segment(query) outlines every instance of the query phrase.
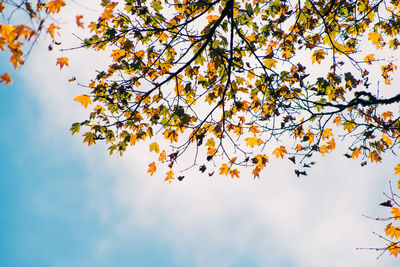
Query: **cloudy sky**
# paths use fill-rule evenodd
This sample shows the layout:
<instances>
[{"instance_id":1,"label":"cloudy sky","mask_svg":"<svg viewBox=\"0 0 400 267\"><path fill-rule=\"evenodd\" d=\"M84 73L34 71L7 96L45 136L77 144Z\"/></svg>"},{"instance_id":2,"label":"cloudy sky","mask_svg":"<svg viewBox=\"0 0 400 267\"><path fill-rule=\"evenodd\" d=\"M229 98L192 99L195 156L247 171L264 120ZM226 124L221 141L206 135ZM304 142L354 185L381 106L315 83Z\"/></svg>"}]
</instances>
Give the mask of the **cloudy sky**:
<instances>
[{"instance_id":1,"label":"cloudy sky","mask_svg":"<svg viewBox=\"0 0 400 267\"><path fill-rule=\"evenodd\" d=\"M371 232L383 233L385 223L367 219L362 214L386 217L389 212L377 204L385 200L383 192L388 190L388 181L395 181L393 174L394 158L384 158L385 165L371 165L361 168L357 162L344 159L339 143L336 153L322 158L306 177L299 179L294 175L291 161L273 160L259 180L244 176L235 180L223 176L188 175L182 182L164 183L162 175L149 177L146 172L151 156L147 156L147 148L139 147L129 150L124 157L110 156L102 144L90 147L82 144L82 138L70 135L69 128L72 122L85 119L85 110L72 98L83 93L82 88L66 81L73 76L84 82L94 75L94 70L106 64L106 59L85 50L70 52L47 51L48 40L42 39L24 66L15 73L9 66L7 56L0 55L0 72L11 71L15 83L10 87L0 86L0 149L0 266L283 266L317 267L322 266L398 266L398 261L386 254L377 260L378 252L355 249L385 246L385 242ZM68 32L68 14L63 20L65 32L64 46L73 46L78 40ZM61 56L70 57L70 68L60 72L55 66L55 59Z\"/></svg>"}]
</instances>

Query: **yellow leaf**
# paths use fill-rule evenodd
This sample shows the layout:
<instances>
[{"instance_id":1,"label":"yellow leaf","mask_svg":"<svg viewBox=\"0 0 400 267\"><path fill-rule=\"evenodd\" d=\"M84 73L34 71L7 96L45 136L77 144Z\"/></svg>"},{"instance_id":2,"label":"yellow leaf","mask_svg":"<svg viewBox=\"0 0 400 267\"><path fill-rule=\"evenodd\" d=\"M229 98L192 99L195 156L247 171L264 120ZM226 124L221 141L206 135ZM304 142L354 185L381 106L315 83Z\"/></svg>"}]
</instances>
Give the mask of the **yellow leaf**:
<instances>
[{"instance_id":1,"label":"yellow leaf","mask_svg":"<svg viewBox=\"0 0 400 267\"><path fill-rule=\"evenodd\" d=\"M63 0L53 0L49 2L44 7L48 9L48 12L54 14L59 12L61 8L61 7L65 6L65 4Z\"/></svg>"},{"instance_id":2,"label":"yellow leaf","mask_svg":"<svg viewBox=\"0 0 400 267\"><path fill-rule=\"evenodd\" d=\"M149 145L150 149L150 152L155 151L157 153L159 153L160 149L159 150L159 145L155 142L154 142Z\"/></svg>"},{"instance_id":3,"label":"yellow leaf","mask_svg":"<svg viewBox=\"0 0 400 267\"><path fill-rule=\"evenodd\" d=\"M156 169L156 165L154 161L148 165L149 167L147 171L149 173L150 173L151 176L155 173L157 168Z\"/></svg>"},{"instance_id":4,"label":"yellow leaf","mask_svg":"<svg viewBox=\"0 0 400 267\"><path fill-rule=\"evenodd\" d=\"M370 54L364 58L364 61L369 65L371 65L371 62L375 60L374 55L375 54Z\"/></svg>"},{"instance_id":5,"label":"yellow leaf","mask_svg":"<svg viewBox=\"0 0 400 267\"><path fill-rule=\"evenodd\" d=\"M380 33L374 32L370 32L368 35L368 40L370 40L376 47L378 49L384 47L381 44L381 43L383 40Z\"/></svg>"},{"instance_id":6,"label":"yellow leaf","mask_svg":"<svg viewBox=\"0 0 400 267\"><path fill-rule=\"evenodd\" d=\"M65 66L69 66L68 59L67 57L61 57L63 58L58 58L57 61L56 65L59 65L60 66L60 70Z\"/></svg>"},{"instance_id":7,"label":"yellow leaf","mask_svg":"<svg viewBox=\"0 0 400 267\"><path fill-rule=\"evenodd\" d=\"M382 134L382 139L389 148L392 144L393 144L391 139L390 139L388 135L384 134Z\"/></svg>"},{"instance_id":8,"label":"yellow leaf","mask_svg":"<svg viewBox=\"0 0 400 267\"><path fill-rule=\"evenodd\" d=\"M280 148L276 148L273 152L273 153L277 158L281 157L282 159L287 152L286 148L283 146L278 147Z\"/></svg>"},{"instance_id":9,"label":"yellow leaf","mask_svg":"<svg viewBox=\"0 0 400 267\"><path fill-rule=\"evenodd\" d=\"M400 175L400 164L398 164L394 167L395 173L396 175Z\"/></svg>"},{"instance_id":10,"label":"yellow leaf","mask_svg":"<svg viewBox=\"0 0 400 267\"><path fill-rule=\"evenodd\" d=\"M229 170L230 170L229 166L225 163L220 167L220 171L219 174L222 175L224 174L227 175L229 174Z\"/></svg>"},{"instance_id":11,"label":"yellow leaf","mask_svg":"<svg viewBox=\"0 0 400 267\"><path fill-rule=\"evenodd\" d=\"M12 84L12 80L9 74L7 73L2 74L4 75L0 75L0 85L3 82L5 82L5 85Z\"/></svg>"},{"instance_id":12,"label":"yellow leaf","mask_svg":"<svg viewBox=\"0 0 400 267\"><path fill-rule=\"evenodd\" d=\"M255 145L259 145L263 144L263 141L260 139L256 137L249 137L245 139L246 141L246 146L249 146L253 148Z\"/></svg>"},{"instance_id":13,"label":"yellow leaf","mask_svg":"<svg viewBox=\"0 0 400 267\"><path fill-rule=\"evenodd\" d=\"M312 55L312 63L313 65L316 61L319 65L321 62L325 57L326 53L324 49L320 49L315 51L314 52Z\"/></svg>"},{"instance_id":14,"label":"yellow leaf","mask_svg":"<svg viewBox=\"0 0 400 267\"><path fill-rule=\"evenodd\" d=\"M346 130L349 132L351 132L356 126L354 122L352 121L346 121L343 123L343 127L345 131Z\"/></svg>"},{"instance_id":15,"label":"yellow leaf","mask_svg":"<svg viewBox=\"0 0 400 267\"><path fill-rule=\"evenodd\" d=\"M394 218L394 220L400 220L400 210L398 208L394 207L392 207L392 209L391 213L393 214Z\"/></svg>"},{"instance_id":16,"label":"yellow leaf","mask_svg":"<svg viewBox=\"0 0 400 267\"><path fill-rule=\"evenodd\" d=\"M88 145L88 146L92 146L90 145L95 144L95 138L96 138L95 134L94 134L91 132L87 132L84 134L82 135L85 136L83 143L86 143L87 141Z\"/></svg>"},{"instance_id":17,"label":"yellow leaf","mask_svg":"<svg viewBox=\"0 0 400 267\"><path fill-rule=\"evenodd\" d=\"M175 180L174 176L174 172L171 170L166 173L167 175L165 179L164 180L164 181L168 181L170 184L174 178Z\"/></svg>"},{"instance_id":18,"label":"yellow leaf","mask_svg":"<svg viewBox=\"0 0 400 267\"><path fill-rule=\"evenodd\" d=\"M166 43L168 40L168 35L166 35L163 31L158 37L160 42L162 43Z\"/></svg>"},{"instance_id":19,"label":"yellow leaf","mask_svg":"<svg viewBox=\"0 0 400 267\"><path fill-rule=\"evenodd\" d=\"M88 96L84 95L81 95L76 97L75 96L74 100L80 103L86 108L87 108L88 104L92 104L91 98Z\"/></svg>"},{"instance_id":20,"label":"yellow leaf","mask_svg":"<svg viewBox=\"0 0 400 267\"><path fill-rule=\"evenodd\" d=\"M265 67L269 68L269 69L277 67L276 66L277 60L270 58L266 58L263 62L265 65Z\"/></svg>"},{"instance_id":21,"label":"yellow leaf","mask_svg":"<svg viewBox=\"0 0 400 267\"><path fill-rule=\"evenodd\" d=\"M81 21L81 20L83 17L83 15L77 15L76 18L76 22L77 26L82 28L83 29L84 29L84 25Z\"/></svg>"}]
</instances>

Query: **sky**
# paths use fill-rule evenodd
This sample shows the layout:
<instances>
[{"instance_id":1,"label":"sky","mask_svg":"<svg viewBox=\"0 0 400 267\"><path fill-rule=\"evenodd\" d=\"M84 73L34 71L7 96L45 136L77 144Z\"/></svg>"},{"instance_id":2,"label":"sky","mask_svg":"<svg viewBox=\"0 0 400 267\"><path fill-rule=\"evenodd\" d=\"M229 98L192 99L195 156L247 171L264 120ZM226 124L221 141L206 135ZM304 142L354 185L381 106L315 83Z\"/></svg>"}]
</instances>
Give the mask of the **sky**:
<instances>
[{"instance_id":1,"label":"sky","mask_svg":"<svg viewBox=\"0 0 400 267\"><path fill-rule=\"evenodd\" d=\"M362 169L357 162L342 157L345 145L337 144L336 152L321 159L306 177L298 178L293 173L292 163L287 160L272 160L258 181L247 175L234 180L224 176L209 177L193 173L180 182L170 184L163 182L163 173L149 177L146 173L147 165L151 160L147 147L140 146L130 149L123 157L109 156L104 144L88 147L79 136L70 136L69 127L73 122L85 119L86 110L72 99L83 92L81 87L66 81L74 75L83 82L95 75L94 71L107 63L106 55L92 54L86 50L71 52L47 51L48 39L42 39L28 59L27 63L15 73L9 66L7 56L0 55L0 72L10 71L14 81L12 86L0 86L0 149L0 266L276 266L280 267L355 266L398 266L398 261L386 254L377 260L378 252L355 249L385 246L385 242L371 232L382 233L386 223L368 219L362 216L385 217L389 212L378 204L386 200L382 192L388 191L388 182L396 180L393 174L394 158L389 156L384 158L385 165L370 164ZM68 30L70 26L65 18L63 46L72 46L78 42ZM70 57L70 67L60 72L54 64L60 55Z\"/></svg>"}]
</instances>

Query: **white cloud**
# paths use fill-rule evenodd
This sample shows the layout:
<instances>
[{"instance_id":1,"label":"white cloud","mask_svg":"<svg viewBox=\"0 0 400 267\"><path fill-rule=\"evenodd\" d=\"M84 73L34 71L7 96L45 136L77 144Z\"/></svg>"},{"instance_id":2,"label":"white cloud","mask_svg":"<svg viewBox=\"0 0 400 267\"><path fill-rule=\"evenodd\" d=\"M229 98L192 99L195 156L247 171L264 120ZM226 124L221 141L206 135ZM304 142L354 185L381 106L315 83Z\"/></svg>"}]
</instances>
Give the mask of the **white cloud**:
<instances>
[{"instance_id":1,"label":"white cloud","mask_svg":"<svg viewBox=\"0 0 400 267\"><path fill-rule=\"evenodd\" d=\"M242 258L248 258L260 266L275 266L289 260L293 266L395 266L392 257L384 256L378 261L374 258L378 255L371 251L356 251L356 247L369 247L384 246L383 242L370 233L374 230L382 232L384 224L360 216L365 213L373 216L382 214L383 208L375 208L383 198L380 192L387 189L386 182L392 175L392 169L378 165L361 169L356 162L342 159L339 148L334 156L329 156L322 160L309 172L309 176L300 179L294 176L290 161L273 161L260 179L256 181L246 175L237 181L226 177L199 175L197 171L190 171L181 183L177 182L170 185L163 182L163 176L147 177L146 170L151 157L143 147L132 148L123 158L108 157L106 150L100 148L88 150L79 137L70 142L87 164L92 176L87 178L88 186L92 188L92 199L88 200L102 221L113 226L105 232L96 257L107 257L107 252L118 249L122 236L134 236L137 232L150 236L175 255L177 262L191 260L198 266L229 266ZM23 69L26 80L33 85L28 89L38 97L43 113L44 134L51 136L67 136L70 123L82 119L84 111L72 98L80 93L77 87L65 82L70 76L56 70L55 61L59 54L54 53L50 56L38 47L31 56L29 65ZM93 66L104 63L98 55L82 50L67 53L71 63L70 72L79 79L88 80L93 74ZM110 174L110 180L97 180L96 174L100 170ZM76 42L72 36L64 46Z\"/></svg>"}]
</instances>

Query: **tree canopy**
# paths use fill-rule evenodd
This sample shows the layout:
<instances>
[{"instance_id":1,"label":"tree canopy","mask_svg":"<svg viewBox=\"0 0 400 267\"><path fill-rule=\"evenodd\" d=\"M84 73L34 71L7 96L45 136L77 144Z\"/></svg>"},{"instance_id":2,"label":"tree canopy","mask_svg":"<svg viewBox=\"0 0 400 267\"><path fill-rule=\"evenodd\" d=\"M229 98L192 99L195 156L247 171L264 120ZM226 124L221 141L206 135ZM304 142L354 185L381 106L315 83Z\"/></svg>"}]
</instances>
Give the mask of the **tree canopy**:
<instances>
[{"instance_id":1,"label":"tree canopy","mask_svg":"<svg viewBox=\"0 0 400 267\"><path fill-rule=\"evenodd\" d=\"M286 158L294 163L294 175L301 177L307 175L307 169L315 165L315 158L334 151L337 142L344 140L349 145L343 156L360 161L361 166L382 161L382 155L387 152L398 153L400 141L400 90L394 86L400 32L400 0L376 0L286 1L258 0L190 0L158 1L135 0L115 1L101 0L103 13L86 27L92 35L82 41L81 48L110 51L112 62L107 69L101 70L74 100L91 109L88 119L72 124L72 135L83 131L83 142L90 146L103 140L110 152L122 155L128 147L146 141L156 160L149 163L147 171L150 175L165 170L164 181L184 180L186 170L196 169L209 175L224 175L238 179L243 169L250 168L253 178L259 178L271 157ZM55 44L55 36L60 26L49 22L48 17L60 12L65 4L64 0L38 1L36 6L28 1L1 0L0 12L9 18L14 10L24 11L31 20L31 26L0 24L0 50L8 48L11 53L10 61L16 69L23 61L22 39L31 44L44 28ZM397 257L399 248L400 227L395 226L395 221L400 219L399 203L394 192L388 198L392 214L391 221L385 230L390 242L382 249ZM56 63L61 69L69 65L68 57L60 57ZM0 78L0 82L11 83L11 77L4 73ZM76 15L76 26L83 28L82 15ZM400 163L394 166L394 173L400 176Z\"/></svg>"}]
</instances>

